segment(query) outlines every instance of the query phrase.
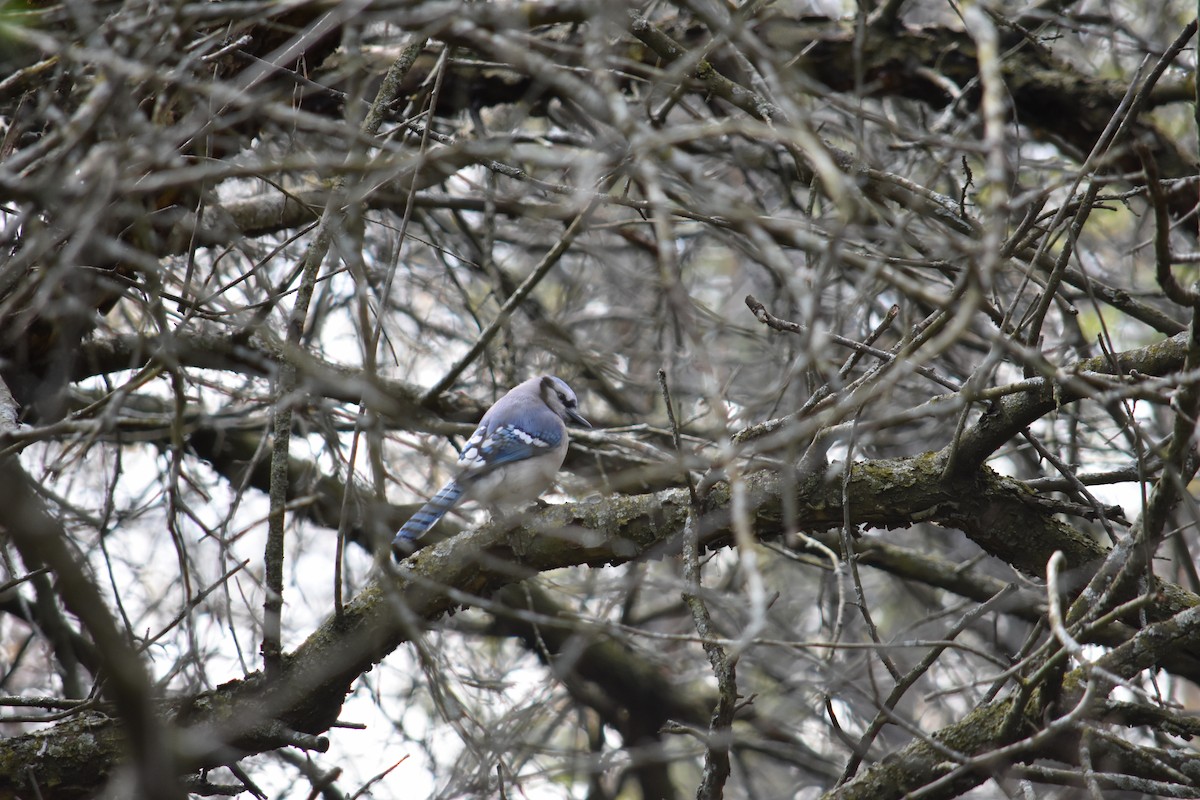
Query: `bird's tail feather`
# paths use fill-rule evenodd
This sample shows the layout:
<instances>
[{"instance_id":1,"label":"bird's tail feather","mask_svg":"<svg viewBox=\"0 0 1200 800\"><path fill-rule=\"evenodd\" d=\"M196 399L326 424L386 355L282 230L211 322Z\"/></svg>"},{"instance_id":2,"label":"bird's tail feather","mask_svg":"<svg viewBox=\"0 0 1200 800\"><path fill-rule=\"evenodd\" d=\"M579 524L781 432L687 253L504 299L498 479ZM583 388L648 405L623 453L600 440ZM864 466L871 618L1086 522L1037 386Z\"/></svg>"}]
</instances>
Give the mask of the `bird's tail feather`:
<instances>
[{"instance_id":1,"label":"bird's tail feather","mask_svg":"<svg viewBox=\"0 0 1200 800\"><path fill-rule=\"evenodd\" d=\"M464 489L455 481L451 481L444 486L401 527L393 541L393 548L411 551L410 544L421 537L441 519L461 499Z\"/></svg>"}]
</instances>

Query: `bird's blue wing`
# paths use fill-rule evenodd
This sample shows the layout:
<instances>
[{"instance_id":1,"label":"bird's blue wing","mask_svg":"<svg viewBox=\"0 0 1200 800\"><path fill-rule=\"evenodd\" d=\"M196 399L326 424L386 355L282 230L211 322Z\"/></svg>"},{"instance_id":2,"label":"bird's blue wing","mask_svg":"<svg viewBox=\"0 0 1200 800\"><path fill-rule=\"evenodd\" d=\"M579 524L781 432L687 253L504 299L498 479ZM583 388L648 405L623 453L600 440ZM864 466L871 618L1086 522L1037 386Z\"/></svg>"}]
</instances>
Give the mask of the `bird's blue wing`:
<instances>
[{"instance_id":1,"label":"bird's blue wing","mask_svg":"<svg viewBox=\"0 0 1200 800\"><path fill-rule=\"evenodd\" d=\"M532 426L508 423L497 425L490 430L481 426L470 439L460 455L459 462L463 476L468 478L484 474L502 465L527 459L555 449L561 443L562 435L552 427L547 430L531 430Z\"/></svg>"}]
</instances>

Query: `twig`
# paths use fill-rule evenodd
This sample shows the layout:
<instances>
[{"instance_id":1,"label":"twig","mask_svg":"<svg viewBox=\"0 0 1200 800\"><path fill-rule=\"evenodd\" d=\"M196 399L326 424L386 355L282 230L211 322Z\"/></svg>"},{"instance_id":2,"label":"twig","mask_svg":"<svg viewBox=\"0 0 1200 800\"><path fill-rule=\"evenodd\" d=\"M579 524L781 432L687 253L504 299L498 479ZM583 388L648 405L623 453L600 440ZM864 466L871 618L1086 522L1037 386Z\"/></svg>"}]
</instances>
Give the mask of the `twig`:
<instances>
[{"instance_id":1,"label":"twig","mask_svg":"<svg viewBox=\"0 0 1200 800\"><path fill-rule=\"evenodd\" d=\"M585 228L592 213L600 201L598 197L593 197L584 209L578 213L558 240L542 260L503 305L492 322L477 338L472 346L445 374L439 381L421 396L420 405L426 405L451 386L458 377L482 351L499 330L503 327L516 309L557 263L577 237Z\"/></svg>"},{"instance_id":2,"label":"twig","mask_svg":"<svg viewBox=\"0 0 1200 800\"><path fill-rule=\"evenodd\" d=\"M854 431L857 415L852 422L842 477L842 523L839 533L842 550L842 561L848 565L860 614L873 642L883 645L871 613L859 572L851 531L855 530L851 516L850 478L852 471L853 455L855 443ZM895 682L901 681L901 675L893 659L880 649L879 658Z\"/></svg>"},{"instance_id":3,"label":"twig","mask_svg":"<svg viewBox=\"0 0 1200 800\"><path fill-rule=\"evenodd\" d=\"M920 662L897 682L883 703L883 707L893 711L907 690L922 676L926 673L940 655L961 632L985 614L990 612L1003 602L1007 601L1017 589L1016 584L1007 584L988 600L964 615L944 637L945 643L930 648ZM859 740L852 745L852 754L837 785L843 784L854 775L866 754L871 743L889 719L888 715L881 710Z\"/></svg>"},{"instance_id":4,"label":"twig","mask_svg":"<svg viewBox=\"0 0 1200 800\"><path fill-rule=\"evenodd\" d=\"M685 588L682 598L690 610L695 628L717 679L718 687L718 701L712 713L706 745L705 760L701 781L696 794L697 800L717 800L722 796L724 785L730 773L729 755L732 719L736 708L737 693L736 682L736 657L731 658L715 637L710 613L701 595L698 519L701 511L699 498L689 474L688 481L690 496L689 510L683 531L682 554ZM678 452L680 438L678 426L673 413L670 394L665 372L659 369L658 377L672 426L674 442Z\"/></svg>"},{"instance_id":5,"label":"twig","mask_svg":"<svg viewBox=\"0 0 1200 800\"><path fill-rule=\"evenodd\" d=\"M1059 584L1059 573L1065 563L1065 557L1061 551L1055 550L1047 564L1047 595L1048 607L1047 616L1052 633L1065 650L1077 661L1088 676L1088 690L1092 689L1094 675L1115 686L1121 686L1137 694L1143 694L1142 690L1087 658L1081 643L1071 635L1067 628L1063 617Z\"/></svg>"},{"instance_id":6,"label":"twig","mask_svg":"<svg viewBox=\"0 0 1200 800\"><path fill-rule=\"evenodd\" d=\"M1048 461L1070 485L1071 489L1085 499L1095 513L1110 539L1114 543L1119 539L1112 526L1105 508L1078 478L1073 470L1026 428L1022 432L1022 436L1037 452L1040 456Z\"/></svg>"},{"instance_id":7,"label":"twig","mask_svg":"<svg viewBox=\"0 0 1200 800\"><path fill-rule=\"evenodd\" d=\"M287 470L292 420L292 406L297 388L297 370L293 359L283 359L277 380L270 475L268 533L264 557L265 567L265 593L262 651L267 678L278 678L282 672L281 617L283 598L283 571L285 532L285 510L289 480ZM344 221L347 196L346 177L340 177L329 196L314 238L304 254L299 288L288 320L286 348L299 351L318 274L330 247L335 230ZM420 49L410 46L401 54L387 74L360 128L364 141L375 135L384 118L384 110L398 92L404 75L415 61Z\"/></svg>"},{"instance_id":8,"label":"twig","mask_svg":"<svg viewBox=\"0 0 1200 800\"><path fill-rule=\"evenodd\" d=\"M805 335L810 330L805 325L776 317L770 313L760 301L752 295L746 295L745 302L758 321L778 331ZM887 351L876 348L867 343L857 341L833 332L826 332L823 334L836 344L850 349L862 355L869 355L886 363L894 362L895 356ZM917 373L953 391L958 391L961 387L957 382L941 375L931 368L921 365L914 368Z\"/></svg>"},{"instance_id":9,"label":"twig","mask_svg":"<svg viewBox=\"0 0 1200 800\"><path fill-rule=\"evenodd\" d=\"M1145 172L1147 193L1155 218L1155 241L1156 280L1168 299L1181 306L1194 307L1200 302L1200 298L1194 290L1186 290L1177 282L1171 269L1173 259L1170 250L1170 223L1166 199L1161 186L1157 165L1147 146L1140 142L1134 147Z\"/></svg>"},{"instance_id":10,"label":"twig","mask_svg":"<svg viewBox=\"0 0 1200 800\"><path fill-rule=\"evenodd\" d=\"M1124 139L1147 101L1154 86L1170 64L1197 31L1197 20L1192 20L1159 59L1139 87L1135 78L1079 172L1071 189L1072 194L1087 175L1094 171L1100 161L1116 144ZM1049 276L1041 299L1027 319L1028 333L1024 339L1032 347L1036 342L1045 316L1062 280L1076 242L1084 224L1091 212L1094 199L1100 188L1099 182L1093 179L1068 229L1068 236ZM1055 216L1049 227L1052 231L1067 216L1065 204ZM1045 237L1039 247L1038 259L1044 254L1052 241L1051 237Z\"/></svg>"},{"instance_id":11,"label":"twig","mask_svg":"<svg viewBox=\"0 0 1200 800\"><path fill-rule=\"evenodd\" d=\"M682 467L683 452L682 454L680 429L674 413L673 404L665 370L659 368L657 375L671 429L673 445ZM693 507L698 507L700 500L694 480L690 471L683 470L688 485L690 502Z\"/></svg>"}]
</instances>

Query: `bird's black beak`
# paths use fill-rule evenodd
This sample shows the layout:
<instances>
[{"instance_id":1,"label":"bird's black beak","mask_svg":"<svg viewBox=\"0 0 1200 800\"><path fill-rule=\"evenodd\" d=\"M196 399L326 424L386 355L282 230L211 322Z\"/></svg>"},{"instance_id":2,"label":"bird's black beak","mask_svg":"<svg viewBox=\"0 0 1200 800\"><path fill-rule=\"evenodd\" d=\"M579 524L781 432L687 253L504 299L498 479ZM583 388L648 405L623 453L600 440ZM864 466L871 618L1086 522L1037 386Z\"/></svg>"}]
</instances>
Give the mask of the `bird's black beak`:
<instances>
[{"instance_id":1,"label":"bird's black beak","mask_svg":"<svg viewBox=\"0 0 1200 800\"><path fill-rule=\"evenodd\" d=\"M581 426L590 428L592 427L588 421L574 409L566 409L566 413L570 420Z\"/></svg>"}]
</instances>

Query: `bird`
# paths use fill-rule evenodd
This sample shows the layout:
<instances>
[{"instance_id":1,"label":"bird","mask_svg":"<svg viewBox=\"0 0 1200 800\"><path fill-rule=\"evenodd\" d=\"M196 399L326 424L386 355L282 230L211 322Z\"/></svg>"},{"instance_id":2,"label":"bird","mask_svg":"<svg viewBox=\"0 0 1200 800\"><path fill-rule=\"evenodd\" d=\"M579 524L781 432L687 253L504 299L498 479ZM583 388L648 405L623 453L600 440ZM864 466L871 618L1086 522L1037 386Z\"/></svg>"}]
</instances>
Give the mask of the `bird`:
<instances>
[{"instance_id":1,"label":"bird","mask_svg":"<svg viewBox=\"0 0 1200 800\"><path fill-rule=\"evenodd\" d=\"M525 381L512 388L487 411L459 455L455 475L398 530L391 544L397 558L402 558L415 549L415 542L461 501L472 500L497 513L506 508L515 508L536 500L552 483L565 458L569 442L567 422L591 428L590 423L579 413L577 396L567 383L554 375L541 375Z\"/></svg>"}]
</instances>

